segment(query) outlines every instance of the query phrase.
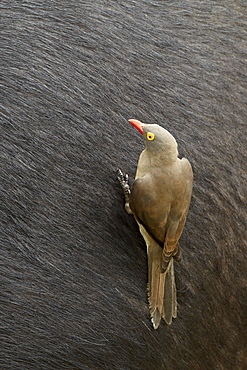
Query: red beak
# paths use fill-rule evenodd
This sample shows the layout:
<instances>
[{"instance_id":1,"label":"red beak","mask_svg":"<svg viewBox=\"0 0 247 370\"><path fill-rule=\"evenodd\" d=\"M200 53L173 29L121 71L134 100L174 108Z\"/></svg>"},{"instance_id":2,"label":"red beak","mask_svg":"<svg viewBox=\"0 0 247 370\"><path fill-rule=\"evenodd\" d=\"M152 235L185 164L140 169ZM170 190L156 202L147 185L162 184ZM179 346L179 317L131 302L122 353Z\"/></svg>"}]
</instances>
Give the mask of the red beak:
<instances>
[{"instance_id":1,"label":"red beak","mask_svg":"<svg viewBox=\"0 0 247 370\"><path fill-rule=\"evenodd\" d=\"M145 124L139 121L134 119L129 119L131 120L127 120L143 135L144 133L143 128Z\"/></svg>"}]
</instances>

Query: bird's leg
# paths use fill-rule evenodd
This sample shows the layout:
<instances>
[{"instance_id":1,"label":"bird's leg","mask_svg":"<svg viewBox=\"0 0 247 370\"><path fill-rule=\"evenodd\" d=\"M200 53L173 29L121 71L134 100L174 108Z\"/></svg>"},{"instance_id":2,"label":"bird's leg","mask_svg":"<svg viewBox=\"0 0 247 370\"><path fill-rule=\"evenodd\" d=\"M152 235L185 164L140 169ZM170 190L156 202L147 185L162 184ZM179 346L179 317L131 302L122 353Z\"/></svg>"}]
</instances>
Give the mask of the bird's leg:
<instances>
[{"instance_id":1,"label":"bird's leg","mask_svg":"<svg viewBox=\"0 0 247 370\"><path fill-rule=\"evenodd\" d=\"M130 197L130 192L131 194L130 188L128 182L128 174L124 174L119 168L118 171L118 179L122 188L124 192L125 200L126 203L129 203Z\"/></svg>"},{"instance_id":2,"label":"bird's leg","mask_svg":"<svg viewBox=\"0 0 247 370\"><path fill-rule=\"evenodd\" d=\"M124 174L119 168L118 171L118 179L121 186L123 190L125 198L125 208L127 212L127 213L132 214L132 212L129 205L130 200L130 196L131 192L130 187L128 181L128 174Z\"/></svg>"}]
</instances>

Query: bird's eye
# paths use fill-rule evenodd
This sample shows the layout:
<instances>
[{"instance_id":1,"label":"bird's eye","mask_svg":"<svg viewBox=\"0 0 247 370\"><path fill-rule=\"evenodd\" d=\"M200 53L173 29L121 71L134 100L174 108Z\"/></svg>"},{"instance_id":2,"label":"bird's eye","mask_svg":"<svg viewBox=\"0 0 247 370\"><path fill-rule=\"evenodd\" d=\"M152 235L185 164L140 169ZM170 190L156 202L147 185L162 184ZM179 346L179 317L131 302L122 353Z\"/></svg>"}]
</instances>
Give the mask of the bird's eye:
<instances>
[{"instance_id":1,"label":"bird's eye","mask_svg":"<svg viewBox=\"0 0 247 370\"><path fill-rule=\"evenodd\" d=\"M150 141L154 140L155 136L153 133L149 132L147 132L146 136L149 141L150 139Z\"/></svg>"}]
</instances>

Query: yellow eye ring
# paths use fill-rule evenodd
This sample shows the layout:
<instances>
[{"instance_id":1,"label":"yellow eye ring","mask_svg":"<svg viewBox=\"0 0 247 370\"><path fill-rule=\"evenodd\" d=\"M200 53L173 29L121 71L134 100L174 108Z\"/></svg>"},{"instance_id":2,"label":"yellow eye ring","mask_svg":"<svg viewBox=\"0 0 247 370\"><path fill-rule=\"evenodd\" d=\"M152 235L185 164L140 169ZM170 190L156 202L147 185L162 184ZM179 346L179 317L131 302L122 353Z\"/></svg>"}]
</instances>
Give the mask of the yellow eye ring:
<instances>
[{"instance_id":1,"label":"yellow eye ring","mask_svg":"<svg viewBox=\"0 0 247 370\"><path fill-rule=\"evenodd\" d=\"M146 137L147 139L151 141L154 140L155 136L153 133L149 132L147 132Z\"/></svg>"}]
</instances>

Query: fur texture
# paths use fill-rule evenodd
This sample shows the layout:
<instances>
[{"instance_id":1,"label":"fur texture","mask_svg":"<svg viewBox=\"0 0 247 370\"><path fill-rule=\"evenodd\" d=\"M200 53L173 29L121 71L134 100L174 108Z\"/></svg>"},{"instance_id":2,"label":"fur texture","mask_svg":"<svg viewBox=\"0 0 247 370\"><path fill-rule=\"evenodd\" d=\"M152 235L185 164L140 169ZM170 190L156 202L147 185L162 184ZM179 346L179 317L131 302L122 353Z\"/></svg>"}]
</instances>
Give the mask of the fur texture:
<instances>
[{"instance_id":1,"label":"fur texture","mask_svg":"<svg viewBox=\"0 0 247 370\"><path fill-rule=\"evenodd\" d=\"M2 301L0 367L4 369L163 369L230 369L243 369L246 361L246 257L244 190L246 167L244 133L246 126L246 72L243 39L246 28L245 1L202 1L196 0L172 2L130 0L110 1L55 0L51 2L2 0L0 4L1 18L1 87L0 91L1 121L1 195L1 282ZM195 183L189 216L181 241L184 262L176 265L179 316L170 327L162 323L156 332L150 327L145 288L147 273L146 248L134 220L122 211L122 193L116 178L116 168L121 165L132 178L142 144L137 142L138 134L125 120L135 116L145 122L162 123L179 141L180 154L190 159L195 173Z\"/></svg>"}]
</instances>

